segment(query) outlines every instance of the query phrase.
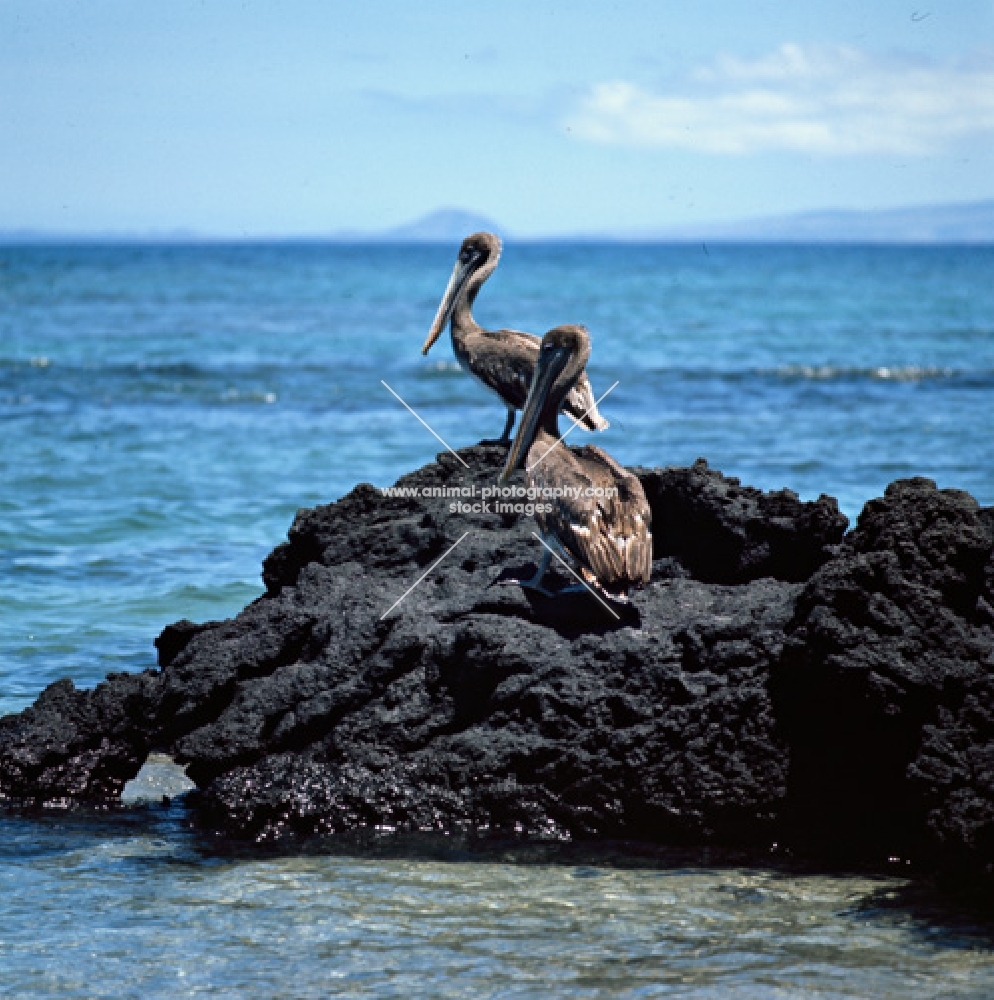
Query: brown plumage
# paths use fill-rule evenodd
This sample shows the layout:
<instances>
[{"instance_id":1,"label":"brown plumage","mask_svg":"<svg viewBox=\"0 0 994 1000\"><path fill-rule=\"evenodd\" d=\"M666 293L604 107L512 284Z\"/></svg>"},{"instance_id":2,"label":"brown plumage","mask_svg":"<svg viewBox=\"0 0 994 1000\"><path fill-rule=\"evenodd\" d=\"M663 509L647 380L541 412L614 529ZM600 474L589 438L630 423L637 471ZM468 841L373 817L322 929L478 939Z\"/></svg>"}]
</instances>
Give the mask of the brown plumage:
<instances>
[{"instance_id":1,"label":"brown plumage","mask_svg":"<svg viewBox=\"0 0 994 1000\"><path fill-rule=\"evenodd\" d=\"M485 330L473 319L472 306L482 285L495 269L500 258L501 242L493 233L479 232L467 237L461 245L457 261L422 350L423 355L428 353L450 319L453 350L461 366L502 400L509 412L501 441L509 441L516 410L524 408L539 352L539 338L529 333L509 329ZM583 371L563 401L561 409L588 430L604 430L610 424L598 413L592 387Z\"/></svg>"},{"instance_id":2,"label":"brown plumage","mask_svg":"<svg viewBox=\"0 0 994 1000\"><path fill-rule=\"evenodd\" d=\"M559 405L589 358L590 344L586 330L579 326L560 326L548 332L542 340L539 359L518 431L500 479L507 480L526 449L525 468L528 485L536 490L535 503L552 505L552 512L536 511L535 515L544 540L573 558L585 580L616 598L649 581L652 558L651 512L639 480L600 448L590 445L574 450L563 444L557 428ZM528 584L538 588L549 562L547 549L536 576Z\"/></svg>"}]
</instances>

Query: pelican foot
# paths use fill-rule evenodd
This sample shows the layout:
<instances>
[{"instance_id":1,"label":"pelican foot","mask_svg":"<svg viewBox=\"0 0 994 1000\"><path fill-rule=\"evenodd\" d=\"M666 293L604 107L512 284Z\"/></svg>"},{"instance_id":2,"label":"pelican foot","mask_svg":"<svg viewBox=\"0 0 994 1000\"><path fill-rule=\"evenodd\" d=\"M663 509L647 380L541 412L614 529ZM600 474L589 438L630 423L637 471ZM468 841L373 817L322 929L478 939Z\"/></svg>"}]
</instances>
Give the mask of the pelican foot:
<instances>
[{"instance_id":1,"label":"pelican foot","mask_svg":"<svg viewBox=\"0 0 994 1000\"><path fill-rule=\"evenodd\" d=\"M557 596L551 591L550 591L537 582L534 576L526 580L511 577L497 581L497 585L503 586L508 585L515 585L525 589L531 590L550 598Z\"/></svg>"},{"instance_id":2,"label":"pelican foot","mask_svg":"<svg viewBox=\"0 0 994 1000\"><path fill-rule=\"evenodd\" d=\"M631 606L633 602L627 595L609 593L595 586L587 586L583 584L577 583L568 586L559 591L560 594L590 592L591 591L609 603L621 606Z\"/></svg>"},{"instance_id":3,"label":"pelican foot","mask_svg":"<svg viewBox=\"0 0 994 1000\"><path fill-rule=\"evenodd\" d=\"M507 412L507 419L501 438L499 439L499 443L505 443L509 445L511 441L511 432L516 416L516 411L510 407Z\"/></svg>"},{"instance_id":4,"label":"pelican foot","mask_svg":"<svg viewBox=\"0 0 994 1000\"><path fill-rule=\"evenodd\" d=\"M555 594L544 587L534 577L528 580L519 581L519 585L523 588L536 592L546 597L553 598Z\"/></svg>"}]
</instances>

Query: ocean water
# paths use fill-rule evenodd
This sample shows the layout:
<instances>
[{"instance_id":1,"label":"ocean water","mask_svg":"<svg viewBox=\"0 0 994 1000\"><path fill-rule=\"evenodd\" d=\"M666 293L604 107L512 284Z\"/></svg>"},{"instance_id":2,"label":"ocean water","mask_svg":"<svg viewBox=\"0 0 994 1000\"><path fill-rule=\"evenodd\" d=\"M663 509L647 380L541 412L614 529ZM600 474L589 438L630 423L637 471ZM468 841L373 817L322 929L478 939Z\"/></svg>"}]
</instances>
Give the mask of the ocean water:
<instances>
[{"instance_id":1,"label":"ocean water","mask_svg":"<svg viewBox=\"0 0 994 1000\"><path fill-rule=\"evenodd\" d=\"M381 384L400 394L454 448L500 434L504 410L454 364L447 335L425 359L418 352L453 263L454 247L274 245L0 247L0 713L22 709L59 676L90 686L109 671L153 666L152 638L171 620L229 616L261 592L260 560L283 538L297 508L335 499L361 480L382 486L434 457L441 446ZM0 995L99 996L99 978L134 973L134 949L153 948L158 971L135 981L135 995L389 995L428 975L440 996L448 968L456 995L544 995L539 982L556 954L567 996L652 996L656 980L687 996L776 995L777 968L817 996L994 994L987 947L929 931L904 911L862 903L905 885L733 869L634 871L608 867L589 880L561 865L495 866L360 857L220 860L193 842L173 813L110 823L0 818ZM590 377L598 395L618 383L600 407L613 426L596 441L625 463L686 465L697 457L764 490L787 486L807 499L831 493L851 519L894 478L922 473L994 505L994 248L511 245L476 302L481 323L541 332L561 322L584 322L593 336ZM289 953L302 964L298 991L274 971ZM260 944L290 927L302 934L287 953ZM368 975L389 967L391 986L378 993ZM596 928L568 912L599 914ZM741 906L754 888L767 903ZM492 978L515 955L509 979Z\"/></svg>"},{"instance_id":2,"label":"ocean water","mask_svg":"<svg viewBox=\"0 0 994 1000\"><path fill-rule=\"evenodd\" d=\"M994 988L990 933L970 916L897 877L861 874L821 875L687 855L621 864L609 857L461 856L456 851L411 857L377 850L286 856L223 854L196 840L175 806L127 816L0 822L0 995L15 998L149 998L206 997L319 1000L329 997L382 998L679 998L683 1000L964 1000L988 1000Z\"/></svg>"}]
</instances>

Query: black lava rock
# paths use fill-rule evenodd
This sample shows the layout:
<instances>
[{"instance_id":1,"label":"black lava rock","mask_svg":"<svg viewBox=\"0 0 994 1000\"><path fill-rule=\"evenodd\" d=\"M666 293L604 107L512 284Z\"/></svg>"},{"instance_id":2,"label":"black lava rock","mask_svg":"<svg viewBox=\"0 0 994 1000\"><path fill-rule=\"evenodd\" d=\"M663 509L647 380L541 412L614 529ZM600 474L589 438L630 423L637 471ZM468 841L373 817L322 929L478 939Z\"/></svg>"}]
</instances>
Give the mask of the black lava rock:
<instances>
[{"instance_id":1,"label":"black lava rock","mask_svg":"<svg viewBox=\"0 0 994 1000\"><path fill-rule=\"evenodd\" d=\"M883 498L869 502L836 556L813 575L800 596L774 680L778 717L791 751L789 818L794 836L830 853L881 853L985 870L994 858L994 567L992 523L967 493L938 489L930 479L918 478L891 483Z\"/></svg>"},{"instance_id":2,"label":"black lava rock","mask_svg":"<svg viewBox=\"0 0 994 1000\"><path fill-rule=\"evenodd\" d=\"M113 674L91 691L77 690L70 679L61 680L47 687L33 705L18 714L0 718L0 800L34 806L66 807L83 802L106 805L116 802L125 783L136 774L150 752L159 677L150 671L140 674Z\"/></svg>"},{"instance_id":3,"label":"black lava rock","mask_svg":"<svg viewBox=\"0 0 994 1000\"><path fill-rule=\"evenodd\" d=\"M832 553L848 526L848 519L839 512L836 499L823 495L814 503L801 503L795 493L786 489L770 493L741 485L738 479L726 477L709 467L705 459L698 459L691 468L636 469L653 510L654 556L673 556L696 578L706 582L741 583L767 576L794 582L806 580Z\"/></svg>"},{"instance_id":4,"label":"black lava rock","mask_svg":"<svg viewBox=\"0 0 994 1000\"><path fill-rule=\"evenodd\" d=\"M91 692L54 684L27 711L0 720L0 798L19 805L112 802L152 748L171 752L199 785L197 819L205 826L244 839L306 837L367 827L554 838L629 838L668 843L768 844L774 840L872 858L897 854L977 872L994 859L994 723L990 712L994 666L994 519L963 493L937 490L927 479L896 483L866 508L852 533L830 497L804 504L790 491L762 494L707 468L637 470L654 511L653 579L627 606L603 606L562 571L547 576L554 598L521 589L514 580L532 575L541 553L533 522L519 500L485 500L507 453L502 446L483 444L439 459L399 481L393 497L362 484L337 503L299 512L287 538L264 562L265 594L230 621L169 626L158 639L160 671L114 676Z\"/></svg>"}]
</instances>

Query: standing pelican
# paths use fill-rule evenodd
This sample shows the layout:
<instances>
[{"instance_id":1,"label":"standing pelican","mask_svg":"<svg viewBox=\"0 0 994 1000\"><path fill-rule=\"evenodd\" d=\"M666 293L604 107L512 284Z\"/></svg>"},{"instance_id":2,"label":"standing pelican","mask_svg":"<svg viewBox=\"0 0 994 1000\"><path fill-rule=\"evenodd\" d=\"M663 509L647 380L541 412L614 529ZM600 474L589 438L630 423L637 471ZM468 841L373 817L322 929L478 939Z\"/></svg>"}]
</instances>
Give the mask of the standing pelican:
<instances>
[{"instance_id":1,"label":"standing pelican","mask_svg":"<svg viewBox=\"0 0 994 1000\"><path fill-rule=\"evenodd\" d=\"M500 398L507 408L507 420L500 442L508 442L515 418L515 411L524 407L539 351L539 338L528 333L507 329L492 331L482 329L474 320L471 309L480 288L496 268L501 252L501 240L491 232L477 232L463 240L456 263L421 353L426 355L451 318L452 347L460 365ZM603 430L610 425L597 411L595 398L585 372L581 372L561 405L564 412L589 430Z\"/></svg>"},{"instance_id":2,"label":"standing pelican","mask_svg":"<svg viewBox=\"0 0 994 1000\"><path fill-rule=\"evenodd\" d=\"M537 491L536 500L552 507L551 513L537 510L535 514L544 541L575 559L585 580L613 598L623 598L631 587L643 585L650 579L652 558L651 511L638 478L623 468L602 449L589 445L573 451L563 444L557 427L560 407L580 376L590 355L590 337L583 326L567 325L554 328L545 335L518 431L498 481L505 483L526 450L525 468L529 486ZM537 574L524 585L539 589L552 553L546 548ZM547 488L565 494L548 501Z\"/></svg>"}]
</instances>

